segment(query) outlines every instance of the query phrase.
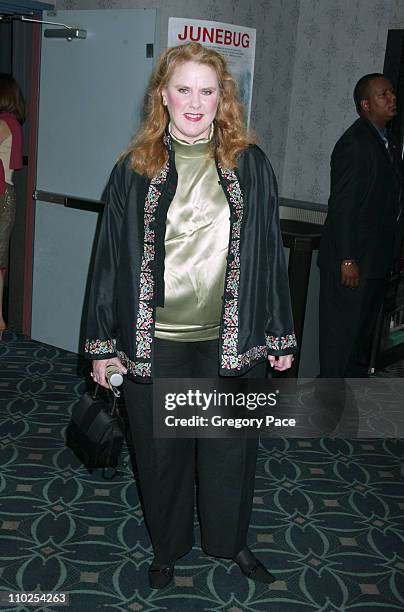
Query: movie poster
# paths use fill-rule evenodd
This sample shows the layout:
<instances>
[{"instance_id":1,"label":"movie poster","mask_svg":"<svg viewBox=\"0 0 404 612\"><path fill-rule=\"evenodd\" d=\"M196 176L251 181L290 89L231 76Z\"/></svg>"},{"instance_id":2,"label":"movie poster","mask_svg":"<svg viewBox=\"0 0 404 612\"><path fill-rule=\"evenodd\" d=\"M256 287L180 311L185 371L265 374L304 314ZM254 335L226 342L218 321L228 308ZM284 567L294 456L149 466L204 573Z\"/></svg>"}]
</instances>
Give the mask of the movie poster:
<instances>
[{"instance_id":1,"label":"movie poster","mask_svg":"<svg viewBox=\"0 0 404 612\"><path fill-rule=\"evenodd\" d=\"M168 47L176 46L188 42L199 42L204 45L215 49L225 56L233 76L238 82L240 93L245 109L247 124L250 120L256 41L256 29L218 22L179 18L169 18L168 33Z\"/></svg>"}]
</instances>

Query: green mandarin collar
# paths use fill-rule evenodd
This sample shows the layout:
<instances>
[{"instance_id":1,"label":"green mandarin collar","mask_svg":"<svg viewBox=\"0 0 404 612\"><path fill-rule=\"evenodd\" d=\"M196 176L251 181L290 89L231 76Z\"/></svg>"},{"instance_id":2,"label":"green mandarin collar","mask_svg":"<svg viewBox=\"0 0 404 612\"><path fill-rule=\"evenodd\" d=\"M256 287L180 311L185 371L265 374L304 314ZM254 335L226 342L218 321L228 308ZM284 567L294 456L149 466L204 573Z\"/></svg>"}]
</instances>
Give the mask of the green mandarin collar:
<instances>
[{"instance_id":1,"label":"green mandarin collar","mask_svg":"<svg viewBox=\"0 0 404 612\"><path fill-rule=\"evenodd\" d=\"M213 130L212 128L208 139L201 139L192 144L186 142L173 135L170 126L169 130L172 141L173 147L176 155L185 158L193 158L206 157L210 149L210 145L213 134Z\"/></svg>"}]
</instances>

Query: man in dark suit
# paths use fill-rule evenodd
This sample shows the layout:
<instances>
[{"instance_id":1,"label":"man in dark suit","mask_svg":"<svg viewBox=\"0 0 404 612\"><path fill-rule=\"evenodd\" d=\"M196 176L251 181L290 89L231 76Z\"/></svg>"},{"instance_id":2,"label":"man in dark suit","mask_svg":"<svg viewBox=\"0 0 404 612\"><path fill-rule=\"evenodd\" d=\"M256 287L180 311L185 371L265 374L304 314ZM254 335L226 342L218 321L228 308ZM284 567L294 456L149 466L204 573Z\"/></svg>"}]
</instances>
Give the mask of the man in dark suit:
<instances>
[{"instance_id":1,"label":"man in dark suit","mask_svg":"<svg viewBox=\"0 0 404 612\"><path fill-rule=\"evenodd\" d=\"M388 275L398 255L403 216L401 195L403 178L401 155L386 130L386 125L396 114L396 96L390 81L381 74L375 73L362 77L355 86L354 98L359 117L336 143L331 159L331 190L328 207L328 214L323 230L318 261L320 269L320 376L327 378L360 377L368 375L371 345L378 313L383 300Z\"/></svg>"}]
</instances>

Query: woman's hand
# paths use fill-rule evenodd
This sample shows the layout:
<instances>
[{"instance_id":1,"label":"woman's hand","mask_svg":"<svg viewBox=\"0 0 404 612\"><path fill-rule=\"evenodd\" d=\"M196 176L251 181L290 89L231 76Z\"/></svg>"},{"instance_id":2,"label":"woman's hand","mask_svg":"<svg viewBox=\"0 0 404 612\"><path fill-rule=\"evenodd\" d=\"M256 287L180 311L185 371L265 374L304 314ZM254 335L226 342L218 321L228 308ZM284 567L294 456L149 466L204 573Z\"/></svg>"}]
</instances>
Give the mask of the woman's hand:
<instances>
[{"instance_id":1,"label":"woman's hand","mask_svg":"<svg viewBox=\"0 0 404 612\"><path fill-rule=\"evenodd\" d=\"M275 370L282 371L289 369L292 365L294 359L293 355L274 356L270 355L268 358L270 364Z\"/></svg>"},{"instance_id":2,"label":"woman's hand","mask_svg":"<svg viewBox=\"0 0 404 612\"><path fill-rule=\"evenodd\" d=\"M122 374L127 374L127 369L123 365L121 361L118 357L108 359L94 360L92 362L92 371L91 375L94 382L105 388L109 389L108 383L105 376L106 368L109 365L113 365L117 367Z\"/></svg>"}]
</instances>

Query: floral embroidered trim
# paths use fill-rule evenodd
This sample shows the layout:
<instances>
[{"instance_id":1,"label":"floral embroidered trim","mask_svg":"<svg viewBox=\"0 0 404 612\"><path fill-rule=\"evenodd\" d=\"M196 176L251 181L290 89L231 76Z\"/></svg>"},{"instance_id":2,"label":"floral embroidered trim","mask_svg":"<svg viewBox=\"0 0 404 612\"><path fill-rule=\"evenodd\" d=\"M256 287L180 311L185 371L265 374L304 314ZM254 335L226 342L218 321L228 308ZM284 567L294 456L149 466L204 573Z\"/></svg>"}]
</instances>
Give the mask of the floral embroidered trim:
<instances>
[{"instance_id":1,"label":"floral embroidered trim","mask_svg":"<svg viewBox=\"0 0 404 612\"><path fill-rule=\"evenodd\" d=\"M151 378L151 361L147 362L134 361L130 360L128 356L122 351L117 351L117 354L128 371L131 375L143 378Z\"/></svg>"},{"instance_id":2,"label":"floral embroidered trim","mask_svg":"<svg viewBox=\"0 0 404 612\"><path fill-rule=\"evenodd\" d=\"M226 369L235 369L239 370L262 358L267 358L268 350L266 345L252 347L244 353L235 355L236 354L231 354L233 347L231 338L226 339L224 339L223 350L223 356L225 353L225 346L228 352L224 359L222 356L222 367Z\"/></svg>"},{"instance_id":3,"label":"floral embroidered trim","mask_svg":"<svg viewBox=\"0 0 404 612\"><path fill-rule=\"evenodd\" d=\"M155 282L151 267L155 257L155 233L153 226L160 196L162 191L161 187L167 179L169 168L168 161L159 174L151 180L144 207L144 240L140 276L139 299L139 306L136 323L136 357L145 361L133 362L123 353L126 367L135 376L147 377L151 376L151 357L153 317L153 302Z\"/></svg>"},{"instance_id":4,"label":"floral embroidered trim","mask_svg":"<svg viewBox=\"0 0 404 612\"><path fill-rule=\"evenodd\" d=\"M230 220L230 241L228 255L229 262L226 271L223 319L222 338L223 342L222 349L221 366L225 369L235 369L239 370L246 365L253 359L257 359L256 354L256 349L251 349L242 355L238 355L239 311L238 301L240 282L240 236L244 206L243 196L237 176L232 168L223 168L218 164L220 172L225 184L231 211Z\"/></svg>"},{"instance_id":5,"label":"floral embroidered trim","mask_svg":"<svg viewBox=\"0 0 404 612\"><path fill-rule=\"evenodd\" d=\"M172 140L168 129L164 132L163 141L164 145L169 149L172 149Z\"/></svg>"},{"instance_id":6,"label":"floral embroidered trim","mask_svg":"<svg viewBox=\"0 0 404 612\"><path fill-rule=\"evenodd\" d=\"M297 344L296 337L294 333L278 337L270 335L266 335L266 341L268 349L275 350L284 350L290 348L296 348Z\"/></svg>"},{"instance_id":7,"label":"floral embroidered trim","mask_svg":"<svg viewBox=\"0 0 404 612\"><path fill-rule=\"evenodd\" d=\"M268 349L281 350L297 346L295 334L286 335L278 338L273 336L266 336L266 345L252 347L244 353L238 355L239 315L239 305L238 301L240 285L240 238L244 209L244 203L242 191L236 173L231 169L222 167L218 165L227 192L231 211L231 222L229 252L225 283L224 307L222 335L222 352L221 365L223 369L232 370L240 370L263 358L267 357Z\"/></svg>"},{"instance_id":8,"label":"floral embroidered trim","mask_svg":"<svg viewBox=\"0 0 404 612\"><path fill-rule=\"evenodd\" d=\"M141 331L137 330L136 333L136 338L137 352L141 352L144 357L151 360L151 353L152 337L149 331Z\"/></svg>"},{"instance_id":9,"label":"floral embroidered trim","mask_svg":"<svg viewBox=\"0 0 404 612\"><path fill-rule=\"evenodd\" d=\"M85 351L91 355L100 355L114 353L116 352L116 339L101 340L99 339L92 340L90 339L86 339L85 344Z\"/></svg>"},{"instance_id":10,"label":"floral embroidered trim","mask_svg":"<svg viewBox=\"0 0 404 612\"><path fill-rule=\"evenodd\" d=\"M240 269L230 269L226 281L226 292L235 298L238 298L240 279Z\"/></svg>"},{"instance_id":11,"label":"floral embroidered trim","mask_svg":"<svg viewBox=\"0 0 404 612\"><path fill-rule=\"evenodd\" d=\"M252 362L264 357L265 359L267 356L267 348L264 344L264 346L256 346L251 348L244 353L239 355L240 368L250 365Z\"/></svg>"}]
</instances>

